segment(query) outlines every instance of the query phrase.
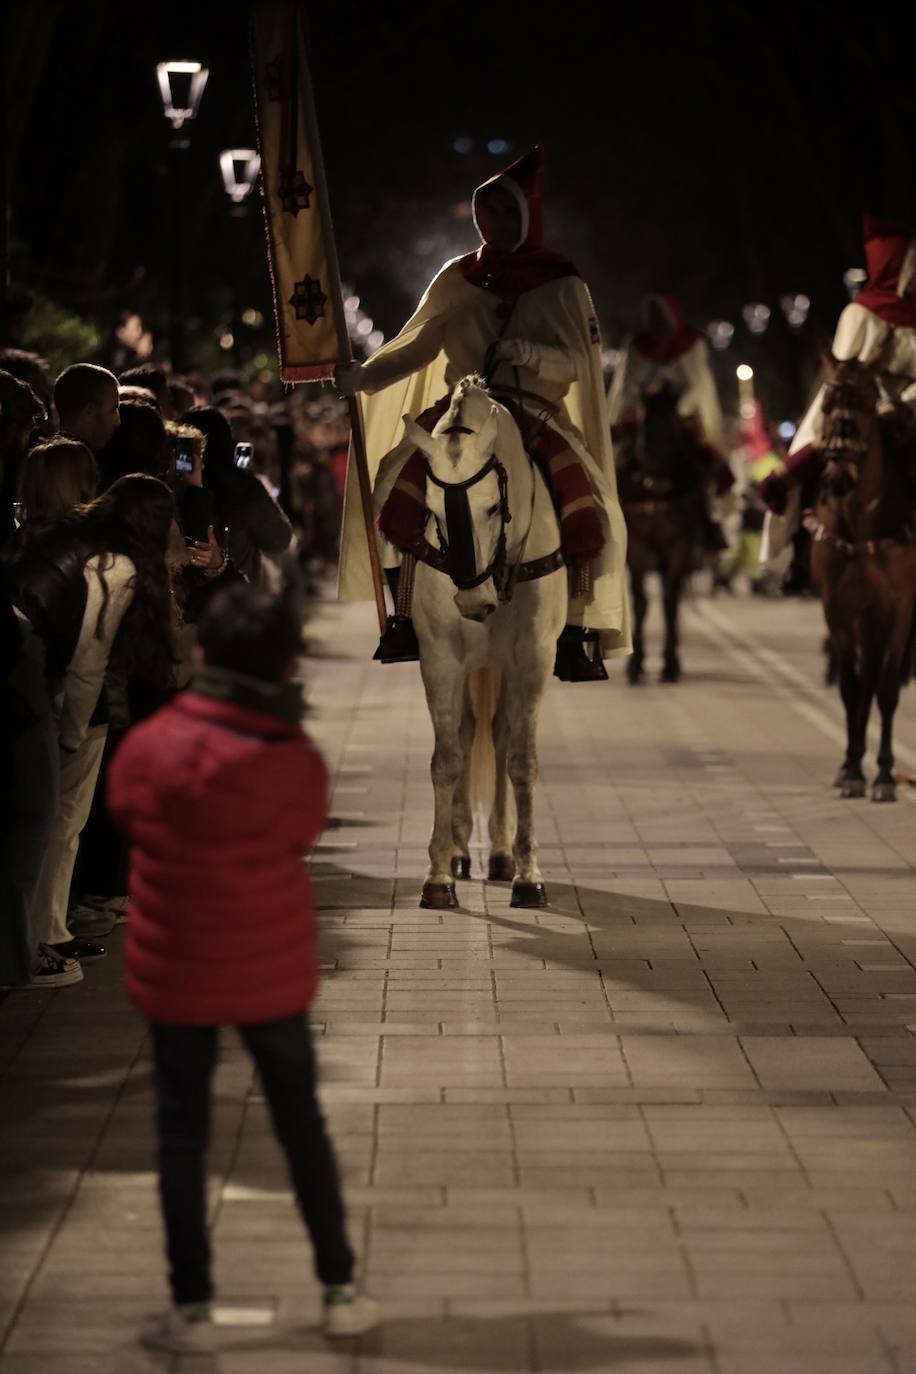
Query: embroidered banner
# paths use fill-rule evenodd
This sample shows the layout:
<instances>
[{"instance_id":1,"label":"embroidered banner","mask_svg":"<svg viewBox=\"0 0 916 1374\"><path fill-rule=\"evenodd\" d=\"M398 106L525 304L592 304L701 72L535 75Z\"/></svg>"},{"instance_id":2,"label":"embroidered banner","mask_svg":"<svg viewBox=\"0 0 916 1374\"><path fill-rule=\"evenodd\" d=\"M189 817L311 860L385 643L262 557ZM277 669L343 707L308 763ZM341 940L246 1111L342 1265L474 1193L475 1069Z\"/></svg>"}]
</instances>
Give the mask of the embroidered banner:
<instances>
[{"instance_id":1,"label":"embroidered banner","mask_svg":"<svg viewBox=\"0 0 916 1374\"><path fill-rule=\"evenodd\" d=\"M294 2L254 5L251 23L251 41L256 110L269 261L272 280L281 379L292 383L332 378L335 365L351 357L340 301L339 278L308 65L302 5Z\"/></svg>"}]
</instances>

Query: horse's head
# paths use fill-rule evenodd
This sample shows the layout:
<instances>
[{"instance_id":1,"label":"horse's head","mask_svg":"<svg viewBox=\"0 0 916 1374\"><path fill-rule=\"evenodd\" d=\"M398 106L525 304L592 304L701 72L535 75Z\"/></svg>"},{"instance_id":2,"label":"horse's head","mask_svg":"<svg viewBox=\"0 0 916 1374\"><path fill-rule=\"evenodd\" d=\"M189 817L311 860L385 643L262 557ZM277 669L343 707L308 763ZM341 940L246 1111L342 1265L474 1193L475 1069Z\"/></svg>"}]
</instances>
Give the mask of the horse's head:
<instances>
[{"instance_id":1,"label":"horse's head","mask_svg":"<svg viewBox=\"0 0 916 1374\"><path fill-rule=\"evenodd\" d=\"M821 447L825 460L823 483L826 493L838 499L843 499L849 496L858 483L862 466L877 419L878 387L873 369L857 360L840 361L828 354L825 358L827 373L823 406L823 428Z\"/></svg>"},{"instance_id":2,"label":"horse's head","mask_svg":"<svg viewBox=\"0 0 916 1374\"><path fill-rule=\"evenodd\" d=\"M495 454L500 412L478 377L467 377L456 385L449 408L429 434L405 415L405 428L410 440L428 459L427 506L436 521L441 545L446 552L448 573L456 586L455 604L464 618L483 622L498 607L500 582L506 567L506 527L510 521L505 470Z\"/></svg>"}]
</instances>

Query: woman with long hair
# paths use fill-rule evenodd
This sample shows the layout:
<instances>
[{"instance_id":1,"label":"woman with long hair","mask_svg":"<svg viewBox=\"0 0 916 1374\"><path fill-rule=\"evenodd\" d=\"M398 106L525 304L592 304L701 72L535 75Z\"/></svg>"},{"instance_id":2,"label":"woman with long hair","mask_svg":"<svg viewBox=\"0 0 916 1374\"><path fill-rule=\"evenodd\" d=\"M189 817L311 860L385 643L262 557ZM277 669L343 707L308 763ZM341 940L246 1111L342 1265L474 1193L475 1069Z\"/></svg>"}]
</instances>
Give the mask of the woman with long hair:
<instances>
[{"instance_id":1,"label":"woman with long hair","mask_svg":"<svg viewBox=\"0 0 916 1374\"><path fill-rule=\"evenodd\" d=\"M174 668L174 608L165 553L173 516L173 497L164 483L148 475L134 474L119 479L106 492L33 542L9 572L15 611L43 644L55 735L59 753L59 799L52 831L32 900L32 934L40 955L29 987L62 986L82 979L80 962L104 957L102 947L72 938L66 923L69 893L80 836L91 805L108 728L98 707L108 666L165 689L171 682Z\"/></svg>"}]
</instances>

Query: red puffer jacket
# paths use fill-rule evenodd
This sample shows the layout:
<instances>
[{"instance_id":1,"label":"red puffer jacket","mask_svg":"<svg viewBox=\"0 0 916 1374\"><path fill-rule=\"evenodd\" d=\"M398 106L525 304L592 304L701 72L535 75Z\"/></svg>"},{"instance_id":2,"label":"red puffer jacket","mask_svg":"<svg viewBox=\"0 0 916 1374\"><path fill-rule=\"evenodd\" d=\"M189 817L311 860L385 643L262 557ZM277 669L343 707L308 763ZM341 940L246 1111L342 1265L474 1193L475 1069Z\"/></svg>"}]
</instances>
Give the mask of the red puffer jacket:
<instances>
[{"instance_id":1,"label":"red puffer jacket","mask_svg":"<svg viewBox=\"0 0 916 1374\"><path fill-rule=\"evenodd\" d=\"M129 733L108 771L108 801L112 815L131 841L130 893L132 902L125 943L126 983L132 1002L151 1019L178 1025L250 1024L286 1017L306 1009L317 986L314 900L302 859L325 825L327 774L323 760L298 728L274 716L188 691Z\"/></svg>"}]
</instances>

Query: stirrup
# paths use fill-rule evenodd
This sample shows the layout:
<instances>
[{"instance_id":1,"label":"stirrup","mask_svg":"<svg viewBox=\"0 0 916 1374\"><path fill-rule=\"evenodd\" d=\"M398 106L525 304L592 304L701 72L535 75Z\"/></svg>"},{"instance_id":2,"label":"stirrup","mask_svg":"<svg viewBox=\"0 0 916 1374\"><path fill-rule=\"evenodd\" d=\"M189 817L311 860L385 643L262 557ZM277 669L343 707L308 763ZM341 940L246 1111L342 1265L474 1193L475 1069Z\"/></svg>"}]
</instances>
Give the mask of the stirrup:
<instances>
[{"instance_id":1,"label":"stirrup","mask_svg":"<svg viewBox=\"0 0 916 1374\"><path fill-rule=\"evenodd\" d=\"M412 621L407 615L397 614L389 617L372 660L387 664L419 661L419 647Z\"/></svg>"},{"instance_id":2,"label":"stirrup","mask_svg":"<svg viewBox=\"0 0 916 1374\"><path fill-rule=\"evenodd\" d=\"M598 632L567 624L558 640L554 674L563 682L608 681L608 675L601 657L600 636Z\"/></svg>"}]
</instances>

